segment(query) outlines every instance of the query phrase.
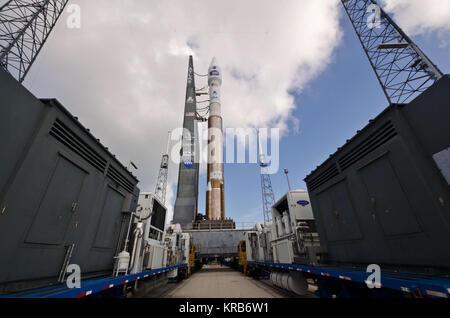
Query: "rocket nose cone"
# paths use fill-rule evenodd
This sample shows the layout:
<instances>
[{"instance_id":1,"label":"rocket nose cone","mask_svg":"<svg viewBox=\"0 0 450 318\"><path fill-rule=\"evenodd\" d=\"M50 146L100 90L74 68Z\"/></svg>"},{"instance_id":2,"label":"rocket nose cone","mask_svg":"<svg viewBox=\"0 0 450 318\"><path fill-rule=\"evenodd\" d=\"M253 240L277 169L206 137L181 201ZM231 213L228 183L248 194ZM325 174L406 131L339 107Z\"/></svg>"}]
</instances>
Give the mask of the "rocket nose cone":
<instances>
[{"instance_id":1,"label":"rocket nose cone","mask_svg":"<svg viewBox=\"0 0 450 318\"><path fill-rule=\"evenodd\" d=\"M220 65L219 67L217 59L215 56L211 61L209 68L209 70L220 70Z\"/></svg>"},{"instance_id":2,"label":"rocket nose cone","mask_svg":"<svg viewBox=\"0 0 450 318\"><path fill-rule=\"evenodd\" d=\"M208 85L211 85L211 82L214 80L218 80L220 83L221 84L222 79L221 69L219 65L218 64L216 57L215 56L212 60L208 70Z\"/></svg>"},{"instance_id":3,"label":"rocket nose cone","mask_svg":"<svg viewBox=\"0 0 450 318\"><path fill-rule=\"evenodd\" d=\"M218 65L217 58L215 57L213 57L211 61L210 66L212 66L216 65L217 66Z\"/></svg>"}]
</instances>

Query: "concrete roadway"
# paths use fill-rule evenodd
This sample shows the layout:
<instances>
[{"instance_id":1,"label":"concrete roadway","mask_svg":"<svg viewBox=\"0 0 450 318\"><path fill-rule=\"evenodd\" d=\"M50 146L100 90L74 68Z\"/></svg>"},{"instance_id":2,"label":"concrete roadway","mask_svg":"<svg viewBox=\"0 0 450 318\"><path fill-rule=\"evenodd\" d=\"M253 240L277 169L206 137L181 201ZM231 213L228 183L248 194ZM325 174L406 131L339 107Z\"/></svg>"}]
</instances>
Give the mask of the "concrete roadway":
<instances>
[{"instance_id":1,"label":"concrete roadway","mask_svg":"<svg viewBox=\"0 0 450 318\"><path fill-rule=\"evenodd\" d=\"M165 292L161 297L166 298L282 298L291 297L293 296L281 290L276 289L271 286L260 281L255 280L229 268L218 265L204 265L202 270L192 275L192 276L176 285L176 287Z\"/></svg>"}]
</instances>

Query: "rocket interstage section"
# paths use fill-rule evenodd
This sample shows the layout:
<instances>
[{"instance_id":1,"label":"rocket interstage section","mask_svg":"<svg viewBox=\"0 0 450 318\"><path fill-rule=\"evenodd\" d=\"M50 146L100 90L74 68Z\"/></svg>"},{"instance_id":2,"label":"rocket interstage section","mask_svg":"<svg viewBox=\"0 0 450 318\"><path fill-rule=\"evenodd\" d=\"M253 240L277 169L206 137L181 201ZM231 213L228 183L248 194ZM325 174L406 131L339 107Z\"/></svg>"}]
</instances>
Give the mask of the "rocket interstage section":
<instances>
[{"instance_id":1,"label":"rocket interstage section","mask_svg":"<svg viewBox=\"0 0 450 318\"><path fill-rule=\"evenodd\" d=\"M223 160L224 156L223 151L223 125L221 113L221 94L222 74L217 62L216 58L213 58L208 71L208 79L210 103L210 114L208 120L208 156L207 181L206 204L206 218L209 220L220 220L225 219L224 198L224 167Z\"/></svg>"}]
</instances>

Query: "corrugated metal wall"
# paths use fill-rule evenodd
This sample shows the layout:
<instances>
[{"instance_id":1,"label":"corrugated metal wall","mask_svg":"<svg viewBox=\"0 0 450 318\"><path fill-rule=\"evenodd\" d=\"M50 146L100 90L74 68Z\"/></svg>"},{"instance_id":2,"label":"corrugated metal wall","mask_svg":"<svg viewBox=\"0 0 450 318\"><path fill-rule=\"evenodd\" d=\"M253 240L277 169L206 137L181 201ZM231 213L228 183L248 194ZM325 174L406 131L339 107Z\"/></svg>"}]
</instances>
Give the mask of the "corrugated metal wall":
<instances>
[{"instance_id":1,"label":"corrugated metal wall","mask_svg":"<svg viewBox=\"0 0 450 318\"><path fill-rule=\"evenodd\" d=\"M131 195L138 181L61 105L55 100L38 100L4 71L0 69L0 142L2 146L0 164L0 291L22 289L48 283L55 283L60 273L68 248L73 244L74 248L70 263L80 265L82 273L112 272L113 261L124 225L122 212L129 209Z\"/></svg>"},{"instance_id":2,"label":"corrugated metal wall","mask_svg":"<svg viewBox=\"0 0 450 318\"><path fill-rule=\"evenodd\" d=\"M450 239L450 191L448 183L433 159L433 155L450 148L450 76L447 75L408 105L392 105L381 114L305 179L307 183L322 245L327 244L329 260L335 262L393 264L423 267L450 267L450 255L447 243Z\"/></svg>"}]
</instances>

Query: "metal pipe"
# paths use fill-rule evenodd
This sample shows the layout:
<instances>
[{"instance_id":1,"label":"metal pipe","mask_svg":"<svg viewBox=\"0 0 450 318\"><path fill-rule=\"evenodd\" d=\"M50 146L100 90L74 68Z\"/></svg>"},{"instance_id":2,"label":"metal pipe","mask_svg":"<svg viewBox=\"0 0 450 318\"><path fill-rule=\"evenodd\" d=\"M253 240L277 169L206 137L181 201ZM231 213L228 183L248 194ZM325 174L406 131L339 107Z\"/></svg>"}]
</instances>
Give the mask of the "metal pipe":
<instances>
[{"instance_id":1,"label":"metal pipe","mask_svg":"<svg viewBox=\"0 0 450 318\"><path fill-rule=\"evenodd\" d=\"M142 227L143 223L137 223L137 227L134 232L135 239L133 245L133 247L131 255L131 262L129 266L129 270L130 270L134 267L136 255L136 247L139 240L143 235Z\"/></svg>"}]
</instances>

